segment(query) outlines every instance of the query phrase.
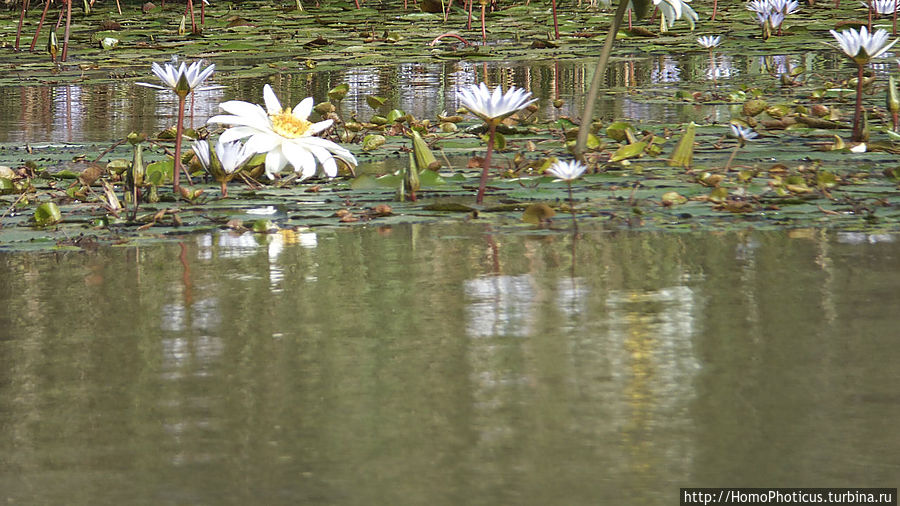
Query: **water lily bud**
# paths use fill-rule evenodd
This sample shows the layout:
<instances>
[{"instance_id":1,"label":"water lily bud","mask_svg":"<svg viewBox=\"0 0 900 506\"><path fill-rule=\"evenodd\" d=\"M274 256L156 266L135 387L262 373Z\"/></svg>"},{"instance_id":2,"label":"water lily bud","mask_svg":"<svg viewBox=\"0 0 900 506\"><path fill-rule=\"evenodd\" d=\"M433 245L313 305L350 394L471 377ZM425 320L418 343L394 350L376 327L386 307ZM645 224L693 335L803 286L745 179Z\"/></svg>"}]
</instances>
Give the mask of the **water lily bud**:
<instances>
[{"instance_id":1,"label":"water lily bud","mask_svg":"<svg viewBox=\"0 0 900 506\"><path fill-rule=\"evenodd\" d=\"M322 102L315 105L314 108L315 112L323 116L335 111L336 109L334 105L330 102Z\"/></svg>"},{"instance_id":2,"label":"water lily bud","mask_svg":"<svg viewBox=\"0 0 900 506\"><path fill-rule=\"evenodd\" d=\"M813 116L820 117L826 117L830 115L830 110L827 106L820 104L816 104L811 107L810 113L811 112Z\"/></svg>"},{"instance_id":3,"label":"water lily bud","mask_svg":"<svg viewBox=\"0 0 900 506\"><path fill-rule=\"evenodd\" d=\"M894 76L889 76L889 83L886 98L886 108L893 114L900 112L900 93L898 93L896 80Z\"/></svg>"},{"instance_id":4,"label":"water lily bud","mask_svg":"<svg viewBox=\"0 0 900 506\"><path fill-rule=\"evenodd\" d=\"M752 117L757 115L766 110L767 106L766 101L759 99L752 99L744 103L742 109L742 113L746 116Z\"/></svg>"}]
</instances>

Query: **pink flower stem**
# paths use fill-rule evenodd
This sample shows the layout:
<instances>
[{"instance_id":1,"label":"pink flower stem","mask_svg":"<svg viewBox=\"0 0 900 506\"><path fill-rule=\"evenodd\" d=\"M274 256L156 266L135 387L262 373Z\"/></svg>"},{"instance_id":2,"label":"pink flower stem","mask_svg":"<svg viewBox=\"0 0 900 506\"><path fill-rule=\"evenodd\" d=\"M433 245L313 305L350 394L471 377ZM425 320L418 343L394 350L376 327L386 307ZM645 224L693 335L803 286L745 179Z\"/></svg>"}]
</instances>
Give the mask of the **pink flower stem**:
<instances>
[{"instance_id":1,"label":"pink flower stem","mask_svg":"<svg viewBox=\"0 0 900 506\"><path fill-rule=\"evenodd\" d=\"M568 190L570 205L570 211L572 215L573 223L573 233L577 234L578 229L577 222L576 211L575 211L573 195L572 190L572 180L567 181L568 185Z\"/></svg>"},{"instance_id":2,"label":"pink flower stem","mask_svg":"<svg viewBox=\"0 0 900 506\"><path fill-rule=\"evenodd\" d=\"M482 30L483 44L481 45L486 45L486 33L485 20L487 3L483 1L482 5L481 16L481 24Z\"/></svg>"},{"instance_id":3,"label":"pink flower stem","mask_svg":"<svg viewBox=\"0 0 900 506\"><path fill-rule=\"evenodd\" d=\"M176 199L180 197L180 183L181 161L181 154L183 130L183 122L185 107L186 97L179 97L179 105L178 118L176 128L176 138L173 171L173 189Z\"/></svg>"},{"instance_id":4,"label":"pink flower stem","mask_svg":"<svg viewBox=\"0 0 900 506\"><path fill-rule=\"evenodd\" d=\"M864 114L862 106L863 80L864 79L863 75L864 69L862 64L858 64L858 78L856 100L854 122L852 137L854 141L862 141L862 114Z\"/></svg>"},{"instance_id":5,"label":"pink flower stem","mask_svg":"<svg viewBox=\"0 0 900 506\"><path fill-rule=\"evenodd\" d=\"M483 169L480 180L476 201L478 205L482 204L491 161L495 136L496 126L492 121L489 127L489 136L487 152L483 164Z\"/></svg>"}]
</instances>

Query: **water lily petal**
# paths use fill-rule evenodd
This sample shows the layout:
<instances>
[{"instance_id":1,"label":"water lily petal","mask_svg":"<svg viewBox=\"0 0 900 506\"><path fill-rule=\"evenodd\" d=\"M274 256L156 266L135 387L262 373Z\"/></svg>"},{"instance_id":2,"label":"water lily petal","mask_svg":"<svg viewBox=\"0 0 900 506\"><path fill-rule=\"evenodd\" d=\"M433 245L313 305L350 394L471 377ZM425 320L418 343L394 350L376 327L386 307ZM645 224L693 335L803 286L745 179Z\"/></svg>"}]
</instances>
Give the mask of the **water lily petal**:
<instances>
[{"instance_id":1,"label":"water lily petal","mask_svg":"<svg viewBox=\"0 0 900 506\"><path fill-rule=\"evenodd\" d=\"M265 169L266 174L269 179L274 179L276 174L277 174L287 165L288 161L283 155L280 149L275 149L268 152L266 156Z\"/></svg>"},{"instance_id":2,"label":"water lily petal","mask_svg":"<svg viewBox=\"0 0 900 506\"><path fill-rule=\"evenodd\" d=\"M303 120L307 120L313 108L313 97L307 97L295 106L292 112L293 116Z\"/></svg>"},{"instance_id":3,"label":"water lily petal","mask_svg":"<svg viewBox=\"0 0 900 506\"><path fill-rule=\"evenodd\" d=\"M266 110L269 115L277 114L283 112L280 102L269 84L265 84L263 91L264 99L266 107Z\"/></svg>"},{"instance_id":4,"label":"water lily petal","mask_svg":"<svg viewBox=\"0 0 900 506\"><path fill-rule=\"evenodd\" d=\"M317 165L316 160L311 151L305 147L293 142L286 142L282 144L282 151L290 163L294 168L295 172L301 173L300 180L306 179L315 175Z\"/></svg>"}]
</instances>

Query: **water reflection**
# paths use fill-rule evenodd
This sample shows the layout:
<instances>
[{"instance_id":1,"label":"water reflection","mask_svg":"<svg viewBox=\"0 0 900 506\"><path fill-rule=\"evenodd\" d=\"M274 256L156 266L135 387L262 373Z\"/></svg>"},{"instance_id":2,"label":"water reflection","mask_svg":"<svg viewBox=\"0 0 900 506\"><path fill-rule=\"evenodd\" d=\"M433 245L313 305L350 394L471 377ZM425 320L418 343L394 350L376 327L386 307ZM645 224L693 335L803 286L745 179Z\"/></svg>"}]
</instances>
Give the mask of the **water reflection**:
<instances>
[{"instance_id":1,"label":"water reflection","mask_svg":"<svg viewBox=\"0 0 900 506\"><path fill-rule=\"evenodd\" d=\"M496 85L524 87L539 98L540 117L551 118L561 115L576 117L580 115L594 65L592 60L580 62L547 60L529 64L450 62L406 63L391 67L352 67L342 71L276 75L269 79L255 78L233 79L222 73L215 75L216 84L228 81L227 88L192 94L188 104L187 125L197 127L218 112L218 104L230 98L260 103L263 83L270 82L284 104L295 104L308 95L318 101L326 100L328 89L343 81L350 85L350 91L341 104L344 117L356 116L365 121L376 112L365 101L366 96L375 95L387 99L386 108L399 108L419 118L432 118L443 111L452 112L459 107L458 92L462 87L481 81ZM801 54L753 56L728 54L716 51L713 63L704 51L673 55L626 55L610 67L607 83L609 90L601 94L601 116L605 118L625 118L641 121L683 122L709 116L727 118L728 106L686 104L668 100L679 86L706 82L714 77L721 87L737 79L746 80L787 72L801 64L809 71L837 78L846 74L847 62L833 51L823 50ZM0 116L7 127L0 131L0 142L108 142L122 138L132 131L157 132L174 125L177 103L174 95L135 86L132 82L120 82L109 85L44 87L36 86L10 88L0 98ZM558 110L551 104L558 98L565 102ZM640 87L642 94L628 93Z\"/></svg>"},{"instance_id":2,"label":"water reflection","mask_svg":"<svg viewBox=\"0 0 900 506\"><path fill-rule=\"evenodd\" d=\"M585 230L575 251L568 236L494 236L472 224L283 231L271 234L220 232L154 245L89 252L1 253L0 329L0 497L11 503L153 503L530 504L670 504L681 484L711 485L740 479L752 484L808 482L824 474L879 481L897 477L900 441L889 436L900 411L896 393L900 355L893 343L900 252L894 235L800 229L788 233L656 234ZM854 448L864 459L835 458Z\"/></svg>"},{"instance_id":3,"label":"water reflection","mask_svg":"<svg viewBox=\"0 0 900 506\"><path fill-rule=\"evenodd\" d=\"M513 336L525 337L530 334L528 319L532 316L531 305L535 295L531 287L532 281L529 275L520 276L490 276L466 281L464 287L465 295L473 301L468 305L469 319L466 332L472 337Z\"/></svg>"}]
</instances>

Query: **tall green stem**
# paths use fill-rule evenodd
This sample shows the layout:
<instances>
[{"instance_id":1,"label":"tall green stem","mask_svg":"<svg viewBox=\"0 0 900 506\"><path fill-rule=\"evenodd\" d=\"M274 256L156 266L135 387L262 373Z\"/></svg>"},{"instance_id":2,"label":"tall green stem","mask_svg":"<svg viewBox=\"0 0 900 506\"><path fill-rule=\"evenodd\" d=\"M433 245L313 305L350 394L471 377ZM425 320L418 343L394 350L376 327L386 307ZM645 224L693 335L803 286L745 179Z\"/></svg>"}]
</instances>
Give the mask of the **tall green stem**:
<instances>
[{"instance_id":1,"label":"tall green stem","mask_svg":"<svg viewBox=\"0 0 900 506\"><path fill-rule=\"evenodd\" d=\"M480 180L476 201L478 205L482 204L492 155L496 128L496 123L492 121L489 124L489 136L487 152L484 160L483 169Z\"/></svg>"},{"instance_id":2,"label":"tall green stem","mask_svg":"<svg viewBox=\"0 0 900 506\"><path fill-rule=\"evenodd\" d=\"M598 61L585 104L574 152L575 158L580 161L584 162L584 152L593 118L594 106L598 96L602 80L604 79L608 62L614 41L628 7L628 0L620 0Z\"/></svg>"},{"instance_id":3,"label":"tall green stem","mask_svg":"<svg viewBox=\"0 0 900 506\"><path fill-rule=\"evenodd\" d=\"M862 133L862 123L861 118L863 113L862 104L863 82L863 76L864 68L862 64L858 64L858 69L855 112L854 121L853 132L852 136L854 141L860 142L864 140Z\"/></svg>"}]
</instances>

